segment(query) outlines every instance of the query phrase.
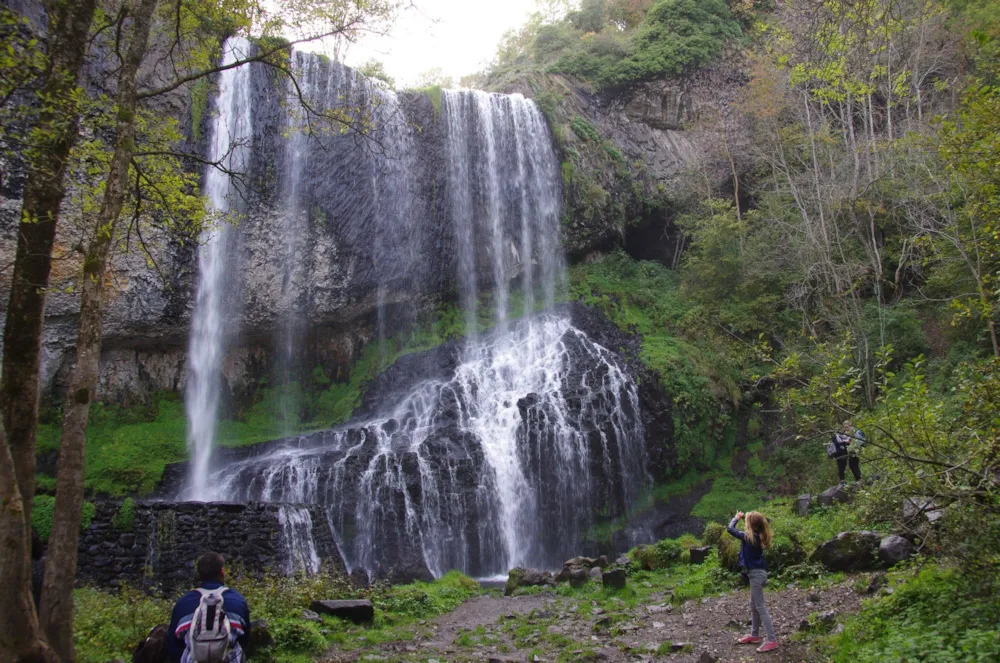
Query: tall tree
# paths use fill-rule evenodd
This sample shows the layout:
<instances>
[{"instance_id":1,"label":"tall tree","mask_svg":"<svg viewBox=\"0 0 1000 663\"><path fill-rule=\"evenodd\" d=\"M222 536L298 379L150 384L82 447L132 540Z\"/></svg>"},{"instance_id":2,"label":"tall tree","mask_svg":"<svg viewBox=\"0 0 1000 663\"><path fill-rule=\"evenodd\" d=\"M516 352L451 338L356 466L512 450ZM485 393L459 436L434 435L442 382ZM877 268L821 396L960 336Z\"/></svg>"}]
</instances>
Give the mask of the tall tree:
<instances>
[{"instance_id":1,"label":"tall tree","mask_svg":"<svg viewBox=\"0 0 1000 663\"><path fill-rule=\"evenodd\" d=\"M116 138L102 203L84 259L80 315L76 348L76 361L72 370L64 410L52 528L47 550L40 619L49 643L64 662L70 663L74 660L72 591L77 569L77 547L82 515L84 456L89 409L98 383L105 270L117 223L125 201L131 159L135 150L138 72L147 51L151 26L158 0L138 0L131 13L132 33L125 58L119 71L116 110Z\"/></svg>"},{"instance_id":2,"label":"tall tree","mask_svg":"<svg viewBox=\"0 0 1000 663\"><path fill-rule=\"evenodd\" d=\"M48 67L38 98L40 106L37 123L30 135L26 159L28 175L23 197L9 303L6 313L0 399L3 420L0 435L0 532L0 586L4 586L5 600L0 603L0 659L22 662L55 660L42 636L30 590L30 511L33 498L41 337L45 297L52 262L51 255L64 191L63 178L71 150L77 139L81 93L77 83L88 41L87 37L95 10L96 0L53 0L46 5L49 18Z\"/></svg>"}]
</instances>

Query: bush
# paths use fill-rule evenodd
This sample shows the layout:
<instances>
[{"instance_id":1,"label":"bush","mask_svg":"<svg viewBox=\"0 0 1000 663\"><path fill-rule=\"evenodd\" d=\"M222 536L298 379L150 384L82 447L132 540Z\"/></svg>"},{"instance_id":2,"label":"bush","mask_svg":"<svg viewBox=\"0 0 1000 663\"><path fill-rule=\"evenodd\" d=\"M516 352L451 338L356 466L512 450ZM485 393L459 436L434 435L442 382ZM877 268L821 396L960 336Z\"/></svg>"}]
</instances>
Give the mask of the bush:
<instances>
[{"instance_id":1,"label":"bush","mask_svg":"<svg viewBox=\"0 0 1000 663\"><path fill-rule=\"evenodd\" d=\"M275 621L272 632L275 642L276 649L297 653L316 654L325 651L328 647L325 637L320 631L319 626L312 622L307 622L294 618L289 618Z\"/></svg>"},{"instance_id":2,"label":"bush","mask_svg":"<svg viewBox=\"0 0 1000 663\"><path fill-rule=\"evenodd\" d=\"M1000 660L1000 607L995 576L992 583L977 583L954 571L932 567L924 570L904 584L896 587L892 595L865 604L860 613L847 621L843 633L830 638L827 644L833 661L840 663L872 663L886 661L922 661L928 663L959 663Z\"/></svg>"},{"instance_id":3,"label":"bush","mask_svg":"<svg viewBox=\"0 0 1000 663\"><path fill-rule=\"evenodd\" d=\"M652 545L641 545L631 551L629 555L635 565L644 570L649 571L666 568L680 561L685 550L681 544L674 540L664 539Z\"/></svg>"},{"instance_id":4,"label":"bush","mask_svg":"<svg viewBox=\"0 0 1000 663\"><path fill-rule=\"evenodd\" d=\"M727 535L726 528L724 525L716 522L710 522L706 524L702 535L702 539L706 545L718 545L721 539Z\"/></svg>"}]
</instances>

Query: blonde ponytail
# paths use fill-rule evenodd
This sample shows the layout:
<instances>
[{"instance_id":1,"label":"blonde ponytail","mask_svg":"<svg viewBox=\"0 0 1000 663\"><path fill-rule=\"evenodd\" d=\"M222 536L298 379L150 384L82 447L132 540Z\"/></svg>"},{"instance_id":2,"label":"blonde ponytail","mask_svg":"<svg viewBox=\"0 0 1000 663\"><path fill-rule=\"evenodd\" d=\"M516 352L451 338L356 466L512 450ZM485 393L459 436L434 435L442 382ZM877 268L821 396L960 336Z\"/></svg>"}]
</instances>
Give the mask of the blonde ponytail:
<instances>
[{"instance_id":1,"label":"blonde ponytail","mask_svg":"<svg viewBox=\"0 0 1000 663\"><path fill-rule=\"evenodd\" d=\"M769 521L759 512L753 511L745 515L747 541L753 546L765 549L771 546L773 539L773 533Z\"/></svg>"}]
</instances>

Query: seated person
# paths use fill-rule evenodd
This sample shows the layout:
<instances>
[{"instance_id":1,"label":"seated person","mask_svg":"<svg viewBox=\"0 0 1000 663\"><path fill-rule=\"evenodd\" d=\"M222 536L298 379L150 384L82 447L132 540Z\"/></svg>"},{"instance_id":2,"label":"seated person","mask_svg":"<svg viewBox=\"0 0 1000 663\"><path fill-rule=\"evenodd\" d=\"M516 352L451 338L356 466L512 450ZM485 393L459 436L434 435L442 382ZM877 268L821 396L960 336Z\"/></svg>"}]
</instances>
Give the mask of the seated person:
<instances>
[{"instance_id":1,"label":"seated person","mask_svg":"<svg viewBox=\"0 0 1000 663\"><path fill-rule=\"evenodd\" d=\"M223 658L226 663L241 663L246 660L246 652L249 638L250 622L249 608L245 598L238 591L224 587L224 559L219 553L207 552L199 557L196 563L196 570L199 586L179 599L173 609L167 636L167 660L171 663L200 663L198 655L210 660L220 655L218 646L207 644L200 647L192 647L192 638L204 630L201 621L195 619L200 606L208 621L209 631L221 625L222 616L217 614L212 603L221 595L223 612L228 619L230 632L228 647L222 643ZM197 651L213 649L209 655Z\"/></svg>"}]
</instances>

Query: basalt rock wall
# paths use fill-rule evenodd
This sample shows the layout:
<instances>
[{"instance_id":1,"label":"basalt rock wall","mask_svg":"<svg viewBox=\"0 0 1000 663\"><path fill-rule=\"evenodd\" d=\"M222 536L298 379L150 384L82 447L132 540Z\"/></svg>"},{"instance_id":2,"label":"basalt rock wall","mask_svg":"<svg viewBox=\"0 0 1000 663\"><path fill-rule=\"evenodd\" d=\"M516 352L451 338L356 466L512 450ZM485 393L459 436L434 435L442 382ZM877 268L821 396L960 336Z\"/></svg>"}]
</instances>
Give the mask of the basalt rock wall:
<instances>
[{"instance_id":1,"label":"basalt rock wall","mask_svg":"<svg viewBox=\"0 0 1000 663\"><path fill-rule=\"evenodd\" d=\"M302 560L313 558L330 567L343 569L343 563L324 517L318 509L275 504L134 502L130 517L122 513L123 502L101 501L96 504L96 513L87 529L80 535L78 577L82 583L105 587L120 584L159 589L168 592L189 585L194 579L194 562L204 551L220 552L230 565L252 574L297 571ZM310 528L312 550L298 547L303 539L290 524L292 512L299 517L300 526Z\"/></svg>"}]
</instances>

